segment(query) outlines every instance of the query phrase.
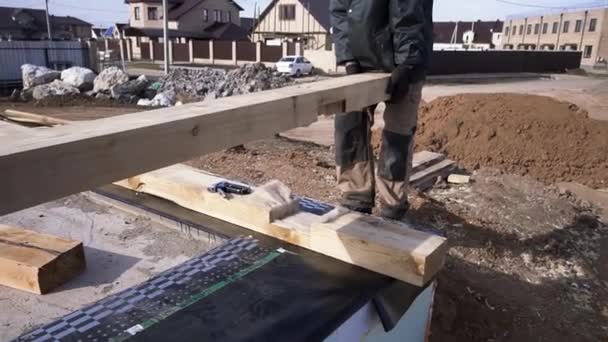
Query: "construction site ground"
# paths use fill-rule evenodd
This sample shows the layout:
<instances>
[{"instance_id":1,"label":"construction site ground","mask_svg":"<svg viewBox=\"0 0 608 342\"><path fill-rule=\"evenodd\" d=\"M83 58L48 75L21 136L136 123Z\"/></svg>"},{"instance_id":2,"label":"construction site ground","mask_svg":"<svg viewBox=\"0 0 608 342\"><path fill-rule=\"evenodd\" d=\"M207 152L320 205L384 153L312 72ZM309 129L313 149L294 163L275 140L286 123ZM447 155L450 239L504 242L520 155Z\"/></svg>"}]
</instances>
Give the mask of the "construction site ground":
<instances>
[{"instance_id":1,"label":"construction site ground","mask_svg":"<svg viewBox=\"0 0 608 342\"><path fill-rule=\"evenodd\" d=\"M448 236L451 248L444 270L440 273L431 329L431 341L607 341L608 330L608 208L600 208L608 187L608 162L600 156L608 147L608 120L608 87L607 80L565 75L557 78L502 82L431 84L424 89L424 100L431 103L422 110L421 124L427 125L419 133L419 150L436 148L458 162L462 172L472 174L473 182L462 185L450 185L440 181L428 192L411 194L412 218L441 230ZM1 305L12 309L0 312L1 340L12 338L22 332L138 282L211 247L220 241L207 241L91 201L86 195L80 194L0 218L2 222L84 241L88 265L86 273L48 296L35 296L0 287ZM280 179L296 193L336 204L340 197L335 186L332 119L327 116L311 127L288 133L293 140L278 137L192 159L188 164L233 179L258 184L274 179ZM595 172L583 173L574 161L549 163L552 157L525 160L525 167L519 167L512 154L527 154L526 149L504 148L502 163L494 162L498 149L477 147L474 154L465 148L468 144L480 145L479 137L486 137L488 142L505 137L533 149L543 135L526 132L526 128L509 124L510 112L514 113L512 121L525 119L521 110L529 110L532 118L529 130L554 131L556 137L567 136L593 141L593 145L564 142L568 155L586 154L583 163L593 163ZM84 120L129 113L140 109L105 103L84 103L68 100L41 104L0 102L0 111L11 108L73 120ZM575 124L549 124L537 115L551 116L554 111L566 115L571 112ZM579 196L555 184L573 179L588 186ZM494 120L482 123L491 128L494 121L502 124L496 133L475 127L485 111ZM547 165L564 173L536 172ZM450 119L457 116L455 126L464 128L453 134ZM536 95L549 96L576 106L542 98ZM380 106L375 128L382 127ZM535 94L521 96L504 93ZM444 129L441 145L438 137Z\"/></svg>"}]
</instances>

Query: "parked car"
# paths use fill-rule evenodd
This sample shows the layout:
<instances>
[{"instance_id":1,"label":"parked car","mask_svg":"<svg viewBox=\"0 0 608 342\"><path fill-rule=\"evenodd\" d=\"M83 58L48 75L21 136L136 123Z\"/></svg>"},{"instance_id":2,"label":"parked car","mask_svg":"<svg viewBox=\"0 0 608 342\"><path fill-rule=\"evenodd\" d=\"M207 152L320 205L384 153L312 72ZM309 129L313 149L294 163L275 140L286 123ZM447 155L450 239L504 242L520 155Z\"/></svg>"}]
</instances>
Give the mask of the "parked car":
<instances>
[{"instance_id":1,"label":"parked car","mask_svg":"<svg viewBox=\"0 0 608 342\"><path fill-rule=\"evenodd\" d=\"M303 75L308 75L312 74L314 68L311 62L305 58L297 55L291 56L286 56L281 59L277 62L275 66L278 72L288 74L291 76L299 77Z\"/></svg>"}]
</instances>

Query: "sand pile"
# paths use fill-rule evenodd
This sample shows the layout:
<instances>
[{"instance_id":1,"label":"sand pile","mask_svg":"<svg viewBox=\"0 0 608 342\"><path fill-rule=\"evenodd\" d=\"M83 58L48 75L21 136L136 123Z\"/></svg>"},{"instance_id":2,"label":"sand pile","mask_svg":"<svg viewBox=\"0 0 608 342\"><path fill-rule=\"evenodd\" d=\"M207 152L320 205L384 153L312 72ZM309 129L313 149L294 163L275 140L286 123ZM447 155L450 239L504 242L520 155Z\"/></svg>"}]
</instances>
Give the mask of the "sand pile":
<instances>
[{"instance_id":1,"label":"sand pile","mask_svg":"<svg viewBox=\"0 0 608 342\"><path fill-rule=\"evenodd\" d=\"M578 182L594 188L608 188L608 122L589 119L586 112L571 104L540 96L512 94L469 94L439 98L423 107L420 113L417 137L417 150L428 150L445 153L461 165L471 170L481 167L494 167L512 174L529 175L545 183L568 181ZM374 138L378 144L378 133Z\"/></svg>"}]
</instances>

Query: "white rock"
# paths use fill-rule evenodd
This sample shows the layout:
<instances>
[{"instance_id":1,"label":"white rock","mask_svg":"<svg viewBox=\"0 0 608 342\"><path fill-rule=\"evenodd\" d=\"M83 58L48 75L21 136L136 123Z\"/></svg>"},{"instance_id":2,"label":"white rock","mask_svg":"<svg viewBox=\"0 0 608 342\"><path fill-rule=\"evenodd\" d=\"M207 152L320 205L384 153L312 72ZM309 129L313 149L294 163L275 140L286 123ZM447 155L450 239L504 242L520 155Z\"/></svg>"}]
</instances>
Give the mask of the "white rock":
<instances>
[{"instance_id":1,"label":"white rock","mask_svg":"<svg viewBox=\"0 0 608 342\"><path fill-rule=\"evenodd\" d=\"M176 96L175 92L171 91L167 91L162 93L157 94L152 100L142 99L138 101L137 105L141 106L162 107L168 107L172 106L176 104Z\"/></svg>"},{"instance_id":2,"label":"white rock","mask_svg":"<svg viewBox=\"0 0 608 342\"><path fill-rule=\"evenodd\" d=\"M61 76L62 81L77 88L82 92L88 91L93 89L95 79L97 75L91 70L86 68L80 67L73 67L62 71Z\"/></svg>"},{"instance_id":3,"label":"white rock","mask_svg":"<svg viewBox=\"0 0 608 342\"><path fill-rule=\"evenodd\" d=\"M146 106L144 107L152 106L152 100L146 99L140 99L137 103L138 106Z\"/></svg>"},{"instance_id":4,"label":"white rock","mask_svg":"<svg viewBox=\"0 0 608 342\"><path fill-rule=\"evenodd\" d=\"M37 86L33 89L33 98L36 100L40 100L52 96L58 96L73 95L81 93L77 88L70 85L59 80L56 80L51 83Z\"/></svg>"},{"instance_id":5,"label":"white rock","mask_svg":"<svg viewBox=\"0 0 608 342\"><path fill-rule=\"evenodd\" d=\"M61 78L61 73L57 71L49 69L45 67L30 64L26 64L21 66L22 74L23 88L26 89L45 84L52 82L57 79Z\"/></svg>"},{"instance_id":6,"label":"white rock","mask_svg":"<svg viewBox=\"0 0 608 342\"><path fill-rule=\"evenodd\" d=\"M118 85L129 81L129 76L122 70L117 67L111 67L104 70L95 78L94 83L94 92L106 91L110 91L113 87Z\"/></svg>"}]
</instances>

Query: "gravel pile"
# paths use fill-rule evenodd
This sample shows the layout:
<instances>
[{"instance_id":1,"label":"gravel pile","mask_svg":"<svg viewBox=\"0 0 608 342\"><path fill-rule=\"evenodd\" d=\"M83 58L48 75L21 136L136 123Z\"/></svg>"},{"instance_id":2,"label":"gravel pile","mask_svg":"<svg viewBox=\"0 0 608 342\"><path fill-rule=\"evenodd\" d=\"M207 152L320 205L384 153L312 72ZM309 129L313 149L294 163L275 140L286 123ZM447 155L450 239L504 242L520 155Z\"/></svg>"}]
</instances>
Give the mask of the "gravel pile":
<instances>
[{"instance_id":1,"label":"gravel pile","mask_svg":"<svg viewBox=\"0 0 608 342\"><path fill-rule=\"evenodd\" d=\"M223 70L204 67L200 69L190 69L176 68L172 69L168 75L161 80L161 86L158 93L172 91L182 96L187 97L193 100L200 100L206 97L210 93L214 91L217 84L221 83L226 77L226 72Z\"/></svg>"},{"instance_id":2,"label":"gravel pile","mask_svg":"<svg viewBox=\"0 0 608 342\"><path fill-rule=\"evenodd\" d=\"M206 98L218 98L255 92L271 89L280 88L291 84L292 81L290 77L276 73L271 69L262 64L248 64L227 72L223 70L210 68L194 69L173 69L168 76L161 80L161 85L159 93L167 91L173 91L182 97L186 97L192 100L200 100Z\"/></svg>"},{"instance_id":3,"label":"gravel pile","mask_svg":"<svg viewBox=\"0 0 608 342\"><path fill-rule=\"evenodd\" d=\"M277 73L263 64L259 63L257 64L248 64L227 73L224 81L218 84L213 94L215 98L225 97L256 92L284 87L289 85L293 82L290 77Z\"/></svg>"}]
</instances>

